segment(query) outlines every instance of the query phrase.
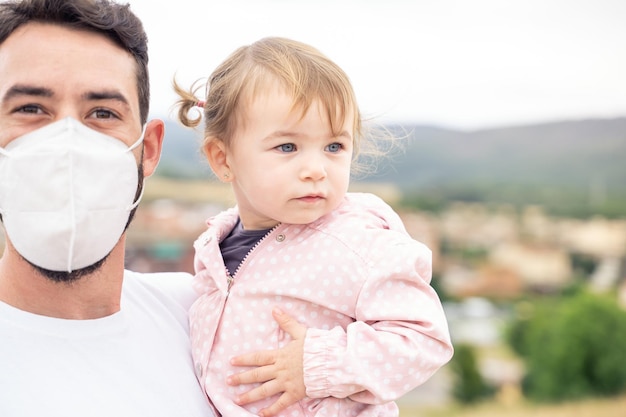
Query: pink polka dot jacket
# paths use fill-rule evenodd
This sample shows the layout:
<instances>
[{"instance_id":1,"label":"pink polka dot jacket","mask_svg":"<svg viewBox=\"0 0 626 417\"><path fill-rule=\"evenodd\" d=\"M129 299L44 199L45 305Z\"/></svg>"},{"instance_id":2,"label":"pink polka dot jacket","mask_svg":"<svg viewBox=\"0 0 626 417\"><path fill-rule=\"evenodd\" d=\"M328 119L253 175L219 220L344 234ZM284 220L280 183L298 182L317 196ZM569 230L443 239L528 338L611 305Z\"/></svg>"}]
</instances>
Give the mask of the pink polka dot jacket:
<instances>
[{"instance_id":1,"label":"pink polka dot jacket","mask_svg":"<svg viewBox=\"0 0 626 417\"><path fill-rule=\"evenodd\" d=\"M432 272L431 250L408 235L398 215L385 203L375 195L350 193L336 210L312 223L304 225L279 224L251 250L238 269L229 288L229 277L219 250L219 243L236 224L238 213L235 207L207 220L208 228L195 242L195 288L202 294L190 310L192 353L201 385L219 412L226 417L251 416L276 401L276 396L241 407L234 403L235 395L252 390L251 384L233 387L226 385L227 375L241 372L247 368L230 366L229 359L233 356L254 351L280 348L289 342L289 336L280 330L270 314L275 305L308 327L304 349L303 367L307 398L287 408L280 416L398 416L398 410L394 400L423 383L451 358L453 352L446 319L438 296L429 284Z\"/></svg>"}]
</instances>

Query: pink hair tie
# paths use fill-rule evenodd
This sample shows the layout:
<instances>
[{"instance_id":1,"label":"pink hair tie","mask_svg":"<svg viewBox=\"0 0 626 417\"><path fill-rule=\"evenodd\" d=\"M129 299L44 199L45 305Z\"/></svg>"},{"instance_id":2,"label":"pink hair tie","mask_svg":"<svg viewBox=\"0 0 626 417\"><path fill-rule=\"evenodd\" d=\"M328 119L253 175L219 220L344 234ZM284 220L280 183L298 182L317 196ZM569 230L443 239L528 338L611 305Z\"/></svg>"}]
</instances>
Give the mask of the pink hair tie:
<instances>
[{"instance_id":1,"label":"pink hair tie","mask_svg":"<svg viewBox=\"0 0 626 417\"><path fill-rule=\"evenodd\" d=\"M202 108L204 108L205 104L205 101L198 100L195 105L196 106Z\"/></svg>"}]
</instances>

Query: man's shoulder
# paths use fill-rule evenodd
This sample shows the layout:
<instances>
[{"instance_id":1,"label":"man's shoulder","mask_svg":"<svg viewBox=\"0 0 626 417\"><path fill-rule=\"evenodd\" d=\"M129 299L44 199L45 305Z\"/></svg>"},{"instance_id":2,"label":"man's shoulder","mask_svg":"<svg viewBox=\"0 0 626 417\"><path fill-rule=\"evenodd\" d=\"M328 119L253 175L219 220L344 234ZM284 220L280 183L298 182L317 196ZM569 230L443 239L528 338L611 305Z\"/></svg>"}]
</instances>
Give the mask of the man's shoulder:
<instances>
[{"instance_id":1,"label":"man's shoulder","mask_svg":"<svg viewBox=\"0 0 626 417\"><path fill-rule=\"evenodd\" d=\"M193 276L185 272L172 272L142 273L125 270L123 292L126 294L132 294L136 295L143 294L149 294L153 297L157 298L165 303L175 303L180 305L187 310L198 296L192 287L192 282Z\"/></svg>"},{"instance_id":2,"label":"man's shoulder","mask_svg":"<svg viewBox=\"0 0 626 417\"><path fill-rule=\"evenodd\" d=\"M160 272L142 273L129 270L125 270L124 273L125 280L130 280L139 282L146 285L161 286L173 286L188 285L192 278L192 274L185 272Z\"/></svg>"}]
</instances>

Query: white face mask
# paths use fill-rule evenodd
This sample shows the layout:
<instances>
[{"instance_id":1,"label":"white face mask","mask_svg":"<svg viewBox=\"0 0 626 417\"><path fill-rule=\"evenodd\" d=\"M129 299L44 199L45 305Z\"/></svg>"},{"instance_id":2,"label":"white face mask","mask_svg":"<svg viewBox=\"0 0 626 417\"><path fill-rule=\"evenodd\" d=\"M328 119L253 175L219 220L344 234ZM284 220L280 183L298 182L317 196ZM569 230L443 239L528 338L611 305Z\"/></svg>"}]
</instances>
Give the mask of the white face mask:
<instances>
[{"instance_id":1,"label":"white face mask","mask_svg":"<svg viewBox=\"0 0 626 417\"><path fill-rule=\"evenodd\" d=\"M138 146L143 140L144 133L131 147L127 147L122 141L91 129L72 118L65 118L19 137L0 150L0 210L7 235L15 248L26 260L44 269L69 272L89 266L106 257L119 240L127 223L131 210L137 206L140 198L134 201L138 185L138 165L131 150Z\"/></svg>"}]
</instances>

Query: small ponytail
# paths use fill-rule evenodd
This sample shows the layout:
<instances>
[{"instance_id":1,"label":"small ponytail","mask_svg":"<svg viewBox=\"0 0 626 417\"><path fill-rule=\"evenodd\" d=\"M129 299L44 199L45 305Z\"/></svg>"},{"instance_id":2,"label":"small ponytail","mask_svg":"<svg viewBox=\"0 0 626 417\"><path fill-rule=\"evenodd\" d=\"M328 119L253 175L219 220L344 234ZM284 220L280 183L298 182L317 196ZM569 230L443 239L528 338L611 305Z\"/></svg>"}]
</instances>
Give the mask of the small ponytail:
<instances>
[{"instance_id":1,"label":"small ponytail","mask_svg":"<svg viewBox=\"0 0 626 417\"><path fill-rule=\"evenodd\" d=\"M196 93L201 87L201 80L198 80L191 86L190 90L186 90L179 86L174 77L172 84L175 91L178 94L179 98L175 103L173 107L178 108L177 116L179 121L186 127L195 128L200 124L204 110L205 101L197 98ZM191 110L199 107L202 111L194 117L190 117Z\"/></svg>"}]
</instances>

